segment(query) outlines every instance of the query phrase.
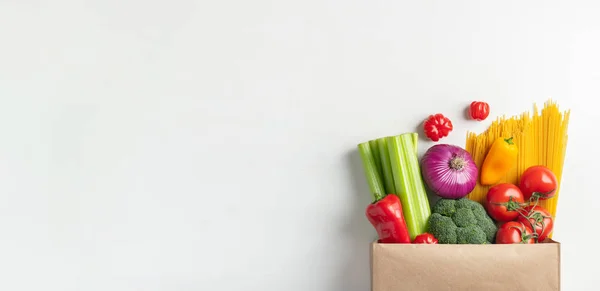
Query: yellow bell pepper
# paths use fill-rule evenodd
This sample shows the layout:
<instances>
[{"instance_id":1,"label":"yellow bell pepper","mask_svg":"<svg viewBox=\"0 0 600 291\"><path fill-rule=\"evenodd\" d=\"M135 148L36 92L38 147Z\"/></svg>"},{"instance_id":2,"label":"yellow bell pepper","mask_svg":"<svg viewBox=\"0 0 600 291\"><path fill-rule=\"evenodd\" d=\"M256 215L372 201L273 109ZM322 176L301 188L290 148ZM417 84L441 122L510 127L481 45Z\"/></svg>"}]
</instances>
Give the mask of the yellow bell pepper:
<instances>
[{"instance_id":1,"label":"yellow bell pepper","mask_svg":"<svg viewBox=\"0 0 600 291\"><path fill-rule=\"evenodd\" d=\"M483 185L491 185L500 181L515 164L518 153L518 149L513 141L513 137L506 139L502 137L498 137L492 144L487 154L481 167L481 171L480 183Z\"/></svg>"}]
</instances>

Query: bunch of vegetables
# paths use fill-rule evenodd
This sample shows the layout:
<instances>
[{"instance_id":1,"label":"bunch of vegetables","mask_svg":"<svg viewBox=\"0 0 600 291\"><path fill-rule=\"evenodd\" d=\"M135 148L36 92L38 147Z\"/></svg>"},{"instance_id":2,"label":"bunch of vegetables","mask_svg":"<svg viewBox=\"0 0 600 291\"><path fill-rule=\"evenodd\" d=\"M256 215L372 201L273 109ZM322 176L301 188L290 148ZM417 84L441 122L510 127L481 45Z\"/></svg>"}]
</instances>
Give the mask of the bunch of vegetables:
<instances>
[{"instance_id":1,"label":"bunch of vegetables","mask_svg":"<svg viewBox=\"0 0 600 291\"><path fill-rule=\"evenodd\" d=\"M538 205L538 201L552 198L557 188L557 178L548 168L540 165L531 167L522 174L519 185L504 183L497 184L514 165L519 151L511 137L498 138L491 146L480 169L476 166L471 155L460 146L448 144L436 144L428 149L420 161L417 155L418 133L405 133L397 136L387 136L363 142L358 145L367 181L373 197L372 203L367 206L365 214L379 236L379 243L463 244L522 243L534 243L543 242L553 230L553 220L547 210ZM451 121L440 113L429 116L423 125L425 135L433 141L438 141L449 134L453 129ZM482 205L465 197L474 189L478 180L483 185L490 185L486 203ZM469 111L472 120L483 121L489 115L489 104L477 101L470 104ZM430 191L441 198L431 209L426 190Z\"/></svg>"},{"instance_id":2,"label":"bunch of vegetables","mask_svg":"<svg viewBox=\"0 0 600 291\"><path fill-rule=\"evenodd\" d=\"M362 159L367 180L373 197L372 203L367 207L366 215L379 234L380 242L409 243L419 235L425 232L427 223L430 213L430 207L423 181L421 179L417 154L417 143L418 137L416 133L407 133L396 136L383 137L359 144L358 148Z\"/></svg>"}]
</instances>

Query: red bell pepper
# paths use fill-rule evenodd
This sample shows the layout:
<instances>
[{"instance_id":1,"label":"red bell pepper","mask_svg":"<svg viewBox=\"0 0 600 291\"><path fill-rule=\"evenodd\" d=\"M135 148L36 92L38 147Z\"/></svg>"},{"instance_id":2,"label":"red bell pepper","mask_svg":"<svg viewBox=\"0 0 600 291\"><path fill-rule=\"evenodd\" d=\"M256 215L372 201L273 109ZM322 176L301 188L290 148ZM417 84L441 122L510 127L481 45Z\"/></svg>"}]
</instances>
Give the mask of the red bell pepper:
<instances>
[{"instance_id":1,"label":"red bell pepper","mask_svg":"<svg viewBox=\"0 0 600 291\"><path fill-rule=\"evenodd\" d=\"M375 201L366 207L366 215L371 224L375 227L379 236L378 243L411 243L410 238L406 222L404 218L400 199L394 194L389 194L383 197L375 193Z\"/></svg>"},{"instance_id":2,"label":"red bell pepper","mask_svg":"<svg viewBox=\"0 0 600 291\"><path fill-rule=\"evenodd\" d=\"M473 101L470 105L469 112L472 119L479 121L485 120L488 116L490 112L490 107L488 103L479 101Z\"/></svg>"},{"instance_id":3,"label":"red bell pepper","mask_svg":"<svg viewBox=\"0 0 600 291\"><path fill-rule=\"evenodd\" d=\"M438 114L430 115L424 123L424 131L426 136L430 139L435 142L439 141L442 138L448 136L453 129L453 125L450 119L439 113Z\"/></svg>"},{"instance_id":4,"label":"red bell pepper","mask_svg":"<svg viewBox=\"0 0 600 291\"><path fill-rule=\"evenodd\" d=\"M413 244L438 244L438 241L432 234L428 233L424 233L416 236L414 242L413 240Z\"/></svg>"}]
</instances>

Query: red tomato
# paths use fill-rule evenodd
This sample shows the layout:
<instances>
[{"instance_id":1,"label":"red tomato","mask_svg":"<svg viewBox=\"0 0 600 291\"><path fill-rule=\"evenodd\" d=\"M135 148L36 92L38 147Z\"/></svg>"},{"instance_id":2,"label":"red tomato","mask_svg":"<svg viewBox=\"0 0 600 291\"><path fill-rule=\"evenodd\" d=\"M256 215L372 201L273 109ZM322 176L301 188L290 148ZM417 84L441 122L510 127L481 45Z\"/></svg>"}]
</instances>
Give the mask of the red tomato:
<instances>
[{"instance_id":1,"label":"red tomato","mask_svg":"<svg viewBox=\"0 0 600 291\"><path fill-rule=\"evenodd\" d=\"M422 233L424 234L417 235L414 240L413 243L416 244L437 244L438 242L438 241L432 234L428 233Z\"/></svg>"},{"instance_id":2,"label":"red tomato","mask_svg":"<svg viewBox=\"0 0 600 291\"><path fill-rule=\"evenodd\" d=\"M554 197L558 183L555 175L549 168L539 165L530 167L522 174L520 181L520 188L526 200L529 200L530 198L543 200Z\"/></svg>"},{"instance_id":3,"label":"red tomato","mask_svg":"<svg viewBox=\"0 0 600 291\"><path fill-rule=\"evenodd\" d=\"M529 206L520 211L524 216L520 215L517 220L518 221L530 226L533 230L534 228L538 238L536 239L540 242L544 240L553 229L553 220L551 215L547 210L540 206Z\"/></svg>"},{"instance_id":4,"label":"red tomato","mask_svg":"<svg viewBox=\"0 0 600 291\"><path fill-rule=\"evenodd\" d=\"M515 221L511 221L505 223L501 225L496 235L496 244L513 244L517 243L530 244L534 244L534 238L533 233L530 227L520 222Z\"/></svg>"},{"instance_id":5,"label":"red tomato","mask_svg":"<svg viewBox=\"0 0 600 291\"><path fill-rule=\"evenodd\" d=\"M515 185L508 183L501 183L490 188L487 194L486 203L486 208L490 216L495 220L505 222L515 220L519 215L518 209L521 209L525 201L521 190Z\"/></svg>"}]
</instances>

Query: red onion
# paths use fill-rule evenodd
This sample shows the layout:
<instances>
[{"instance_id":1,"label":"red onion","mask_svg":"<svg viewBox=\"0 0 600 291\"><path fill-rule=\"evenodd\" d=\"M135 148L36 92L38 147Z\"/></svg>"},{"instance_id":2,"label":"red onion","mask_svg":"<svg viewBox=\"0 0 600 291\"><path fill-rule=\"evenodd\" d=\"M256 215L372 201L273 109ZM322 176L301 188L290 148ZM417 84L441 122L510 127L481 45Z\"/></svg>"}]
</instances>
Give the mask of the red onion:
<instances>
[{"instance_id":1,"label":"red onion","mask_svg":"<svg viewBox=\"0 0 600 291\"><path fill-rule=\"evenodd\" d=\"M454 145L446 144L437 144L428 149L422 158L421 167L423 178L428 187L436 194L442 198L455 199L462 198L471 192L475 187L478 175L478 170L470 154L462 148Z\"/></svg>"}]
</instances>

